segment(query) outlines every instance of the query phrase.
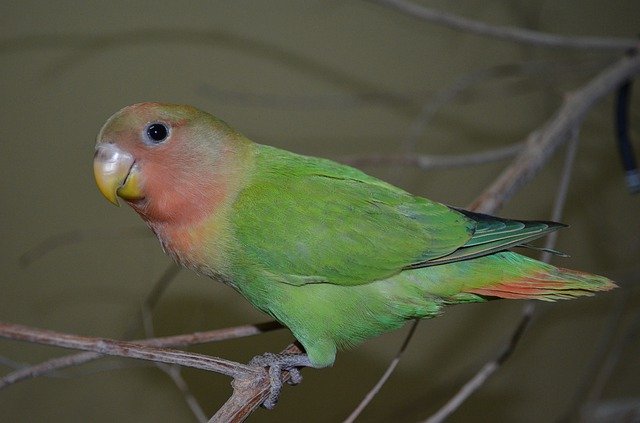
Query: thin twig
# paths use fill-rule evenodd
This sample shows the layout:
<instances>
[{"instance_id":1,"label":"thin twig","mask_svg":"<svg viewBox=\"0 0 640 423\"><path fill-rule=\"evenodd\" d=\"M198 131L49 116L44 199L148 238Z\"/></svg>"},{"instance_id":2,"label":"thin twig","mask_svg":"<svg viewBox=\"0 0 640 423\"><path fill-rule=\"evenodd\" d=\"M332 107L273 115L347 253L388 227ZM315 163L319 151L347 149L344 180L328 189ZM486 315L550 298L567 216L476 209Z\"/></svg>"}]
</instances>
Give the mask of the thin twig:
<instances>
[{"instance_id":1,"label":"thin twig","mask_svg":"<svg viewBox=\"0 0 640 423\"><path fill-rule=\"evenodd\" d=\"M587 395L586 401L586 405L595 404L601 397L604 389L611 375L615 369L625 348L631 343L637 340L640 333L640 309L637 309L635 315L625 331L620 337L618 342L614 344L608 352L606 358L600 366Z\"/></svg>"},{"instance_id":2,"label":"thin twig","mask_svg":"<svg viewBox=\"0 0 640 423\"><path fill-rule=\"evenodd\" d=\"M236 378L249 375L259 375L260 371L255 367L249 366L223 359L199 354L163 348L136 343L103 338L86 337L47 330L33 328L21 325L0 322L0 337L10 339L59 347L91 351L102 354L180 365L219 373Z\"/></svg>"},{"instance_id":3,"label":"thin twig","mask_svg":"<svg viewBox=\"0 0 640 423\"><path fill-rule=\"evenodd\" d=\"M183 268L175 262L171 262L160 277L155 283L152 289L147 295L143 303L141 312L143 325L146 329L145 323L149 323L145 320L145 316L149 316L149 320L152 313L163 294L180 271ZM148 338L153 338L153 336L148 336Z\"/></svg>"},{"instance_id":4,"label":"thin twig","mask_svg":"<svg viewBox=\"0 0 640 423\"><path fill-rule=\"evenodd\" d=\"M111 240L127 238L129 239L150 238L154 235L147 227L139 225L139 226L116 229L110 229L74 230L60 233L48 237L21 255L19 262L22 267L28 267L36 261L52 251L65 246L69 246L80 242L100 240Z\"/></svg>"},{"instance_id":5,"label":"thin twig","mask_svg":"<svg viewBox=\"0 0 640 423\"><path fill-rule=\"evenodd\" d=\"M559 422L568 422L576 420L582 408L588 401L586 400L596 385L595 381L599 378L610 353L615 347L615 340L617 336L620 341L619 333L619 329L624 317L631 295L621 289L617 294L616 300L613 306L611 307L614 312L608 317L608 321L601 333L600 338L594 351L593 357L591 358L590 365L586 366L587 372L580 382L570 406L566 409L565 414L560 418L556 420ZM618 284L620 280L616 279Z\"/></svg>"},{"instance_id":6,"label":"thin twig","mask_svg":"<svg viewBox=\"0 0 640 423\"><path fill-rule=\"evenodd\" d=\"M444 89L438 91L424 103L418 115L413 121L410 126L406 136L402 143L402 151L406 153L410 153L414 152L419 139L422 137L429 123L438 110L461 94L470 87L485 79L497 76L503 76L523 69L524 65L519 66L509 65L498 65L485 69L477 70L459 77L450 85Z\"/></svg>"},{"instance_id":7,"label":"thin twig","mask_svg":"<svg viewBox=\"0 0 640 423\"><path fill-rule=\"evenodd\" d=\"M153 310L160 298L181 268L175 263L173 263L156 283L144 302L141 313L146 338L150 339L155 337L153 325ZM208 420L202 408L190 389L188 384L182 375L180 366L161 363L154 363L156 367L166 374L172 381L181 393L187 405L198 421L203 423Z\"/></svg>"},{"instance_id":8,"label":"thin twig","mask_svg":"<svg viewBox=\"0 0 640 423\"><path fill-rule=\"evenodd\" d=\"M183 377L181 373L182 368L178 365L169 365L158 363L156 363L156 366L169 376L178 389L182 394L187 405L194 415L197 420L198 421L203 423L208 421L208 419L202 408L196 398L191 391L186 381Z\"/></svg>"},{"instance_id":9,"label":"thin twig","mask_svg":"<svg viewBox=\"0 0 640 423\"><path fill-rule=\"evenodd\" d=\"M637 49L639 45L638 40L630 38L565 36L547 33L515 27L499 26L492 25L433 9L403 0L368 0L393 9L415 18L452 29L483 36L492 37L500 40L516 42L530 45L553 48L599 50L611 50L624 51L632 49Z\"/></svg>"},{"instance_id":10,"label":"thin twig","mask_svg":"<svg viewBox=\"0 0 640 423\"><path fill-rule=\"evenodd\" d=\"M296 94L266 93L244 92L220 88L209 84L203 84L198 90L201 94L228 105L235 105L245 107L259 107L278 110L297 111L343 110L366 106L376 102L378 98L388 94L378 91L368 93L364 92L356 94L295 95ZM410 99L409 95L398 95Z\"/></svg>"},{"instance_id":11,"label":"thin twig","mask_svg":"<svg viewBox=\"0 0 640 423\"><path fill-rule=\"evenodd\" d=\"M569 190L571 177L577 152L577 148L579 144L579 128L575 128L572 139L568 145L557 191L552 210L551 220L557 222L561 221ZM544 248L546 250L550 250L554 248L557 241L558 232L553 232L546 237ZM543 251L541 257L541 261L549 263L553 255L550 251Z\"/></svg>"},{"instance_id":12,"label":"thin twig","mask_svg":"<svg viewBox=\"0 0 640 423\"><path fill-rule=\"evenodd\" d=\"M476 153L455 155L427 155L411 154L389 155L376 154L345 156L339 159L343 163L355 166L374 165L403 166L413 166L426 171L430 170L460 167L486 164L507 159L515 156L524 149L525 143L517 143L508 146Z\"/></svg>"},{"instance_id":13,"label":"thin twig","mask_svg":"<svg viewBox=\"0 0 640 423\"><path fill-rule=\"evenodd\" d=\"M413 320L413 322L399 350L389 364L386 370L378 381L366 395L356 408L344 421L344 423L353 423L375 397L393 373L394 372L410 342L419 323L419 319Z\"/></svg>"},{"instance_id":14,"label":"thin twig","mask_svg":"<svg viewBox=\"0 0 640 423\"><path fill-rule=\"evenodd\" d=\"M262 39L254 39L239 36L221 29L170 28L165 26L154 28L144 28L108 33L56 33L0 38L0 54L20 52L36 48L71 48L72 52L55 61L42 76L46 80L50 80L82 62L115 48L129 47L140 44L145 45L189 44L222 47L241 53L248 54L260 59L282 64L304 75L308 75L331 84L335 87L351 93L356 97L364 96L364 101L388 107L394 112L406 116L415 116L416 106L410 99L394 93L380 91L379 85L364 80L326 62L321 61L309 54L301 54Z\"/></svg>"},{"instance_id":15,"label":"thin twig","mask_svg":"<svg viewBox=\"0 0 640 423\"><path fill-rule=\"evenodd\" d=\"M137 344L158 347L179 347L234 339L256 335L283 328L282 324L273 321L252 325L245 325L210 331L149 339L133 341ZM63 368L79 365L103 357L100 352L84 352L48 360L39 364L18 370L6 375L0 379L0 389L23 380L44 375Z\"/></svg>"},{"instance_id":16,"label":"thin twig","mask_svg":"<svg viewBox=\"0 0 640 423\"><path fill-rule=\"evenodd\" d=\"M522 318L512 335L507 346L501 351L497 358L485 364L479 372L461 388L461 390L453 397L439 410L425 421L425 423L439 423L445 420L451 414L458 409L463 402L473 393L482 386L491 375L497 371L513 352L531 319L533 311L533 307L531 303L526 303Z\"/></svg>"}]
</instances>

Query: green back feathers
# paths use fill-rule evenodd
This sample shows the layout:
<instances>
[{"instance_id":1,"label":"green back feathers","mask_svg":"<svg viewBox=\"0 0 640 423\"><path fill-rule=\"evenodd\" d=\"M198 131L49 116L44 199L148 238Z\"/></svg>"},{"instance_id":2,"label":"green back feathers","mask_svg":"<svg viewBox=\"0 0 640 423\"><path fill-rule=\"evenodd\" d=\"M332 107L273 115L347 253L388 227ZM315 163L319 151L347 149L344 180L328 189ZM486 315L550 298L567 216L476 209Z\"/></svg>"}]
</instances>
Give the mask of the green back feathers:
<instances>
[{"instance_id":1,"label":"green back feathers","mask_svg":"<svg viewBox=\"0 0 640 423\"><path fill-rule=\"evenodd\" d=\"M302 156L258 144L256 151L256 167L248 186L239 194L232 217L237 238L245 255L254 266L270 273L271 277L293 284L324 282L343 285L356 285L386 278L398 273L408 266L450 254L470 239L475 223L460 213L440 204L414 196L352 168L327 160Z\"/></svg>"},{"instance_id":2,"label":"green back feathers","mask_svg":"<svg viewBox=\"0 0 640 423\"><path fill-rule=\"evenodd\" d=\"M323 159L303 156L266 146L256 145L255 169L248 185L240 194L234 207L233 218L236 235L249 266L258 268L270 278L294 285L313 283L330 283L342 285L357 285L387 278L404 270L444 264L480 257L526 243L564 226L553 222L509 220L449 207L409 194L398 188L363 173L356 169Z\"/></svg>"}]
</instances>

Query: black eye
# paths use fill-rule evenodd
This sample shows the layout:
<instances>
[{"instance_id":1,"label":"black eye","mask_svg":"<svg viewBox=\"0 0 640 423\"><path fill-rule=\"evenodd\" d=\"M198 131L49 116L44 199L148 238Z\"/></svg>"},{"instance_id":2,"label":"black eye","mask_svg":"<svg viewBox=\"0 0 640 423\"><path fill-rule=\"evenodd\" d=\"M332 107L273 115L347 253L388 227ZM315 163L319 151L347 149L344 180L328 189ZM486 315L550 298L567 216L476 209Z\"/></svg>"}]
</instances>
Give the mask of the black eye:
<instances>
[{"instance_id":1,"label":"black eye","mask_svg":"<svg viewBox=\"0 0 640 423\"><path fill-rule=\"evenodd\" d=\"M163 141L168 137L169 131L166 125L162 123L153 123L148 126L146 130L146 134L149 140L154 143L159 143Z\"/></svg>"}]
</instances>

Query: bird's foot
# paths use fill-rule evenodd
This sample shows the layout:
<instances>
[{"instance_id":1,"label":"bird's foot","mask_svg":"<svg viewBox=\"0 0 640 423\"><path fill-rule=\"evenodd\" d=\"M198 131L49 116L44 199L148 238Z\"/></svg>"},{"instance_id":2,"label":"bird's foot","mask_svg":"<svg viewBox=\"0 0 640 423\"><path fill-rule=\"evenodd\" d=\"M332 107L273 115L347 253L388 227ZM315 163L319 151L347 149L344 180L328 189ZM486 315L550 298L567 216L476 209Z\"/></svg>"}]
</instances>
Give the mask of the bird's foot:
<instances>
[{"instance_id":1,"label":"bird's foot","mask_svg":"<svg viewBox=\"0 0 640 423\"><path fill-rule=\"evenodd\" d=\"M299 384L302 380L302 376L298 367L312 367L311 362L306 354L280 354L266 353L255 357L249 362L249 365L260 367L267 367L270 381L270 391L268 396L262 405L268 409L273 409L278 401L283 384L283 372L287 371L290 377L287 381L288 384L294 385Z\"/></svg>"}]
</instances>

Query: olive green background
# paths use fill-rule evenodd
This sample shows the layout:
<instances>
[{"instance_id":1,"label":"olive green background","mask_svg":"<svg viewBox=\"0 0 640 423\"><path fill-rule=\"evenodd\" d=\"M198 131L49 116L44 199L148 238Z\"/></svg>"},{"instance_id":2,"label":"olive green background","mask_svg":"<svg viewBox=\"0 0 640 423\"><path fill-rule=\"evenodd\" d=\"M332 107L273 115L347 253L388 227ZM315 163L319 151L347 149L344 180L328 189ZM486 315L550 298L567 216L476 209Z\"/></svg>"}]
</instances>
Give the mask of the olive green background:
<instances>
[{"instance_id":1,"label":"olive green background","mask_svg":"<svg viewBox=\"0 0 640 423\"><path fill-rule=\"evenodd\" d=\"M465 76L500 65L513 65L508 73L481 79L436 112L416 146L423 154L455 154L485 150L518 142L552 115L566 95L617 58L617 54L544 49L484 38L429 25L365 1L277 1L141 2L4 1L0 8L0 191L1 197L0 320L84 335L119 338L131 327L139 328L141 304L169 263L155 239L116 235L124 228L143 227L139 218L128 208L115 209L99 195L91 175L94 136L108 116L123 106L142 101L189 103L218 115L256 141L307 154L336 158L367 153L398 153L421 106ZM451 422L484 421L539 422L575 415L576 404L602 363L598 358L609 335L619 348L619 357L603 387L601 400L638 403L640 394L640 347L637 336L618 342L637 320L640 306L640 196L626 193L613 136L611 96L591 112L581 131L580 145L563 221L572 225L560 235L558 247L573 257L554 259L556 264L602 274L620 281L624 288L597 297L553 304L538 304L535 320L510 360L451 418ZM423 322L396 372L360 420L369 422L414 421L428 417L503 346L518 320L523 302L502 301L451 308L440 318ZM196 420L169 378L154 367L137 361L108 359L0 390L0 421L187 422ZM254 421L338 421L346 417L378 378L406 335L406 328L340 354L333 369L305 370L303 385L285 389L276 411L258 410ZM441 1L424 4L489 23L516 26L562 34L634 37L639 29L640 1ZM157 335L186 333L268 320L229 288L182 270L159 304L153 318ZM506 162L463 169L425 172L410 168L368 167L364 170L415 193L453 205L468 205L501 170ZM541 175L516 195L500 214L510 217L549 219L562 162L561 153ZM260 352L281 350L292 338L287 331L191 349L244 362ZM184 376L208 415L213 413L231 392L227 377L185 369ZM68 351L0 339L1 362L35 363ZM88 239L54 249L25 268L20 266L20 256L52 236L76 230ZM632 135L640 149L640 101L637 95L632 106ZM0 375L11 368L0 363Z\"/></svg>"}]
</instances>

